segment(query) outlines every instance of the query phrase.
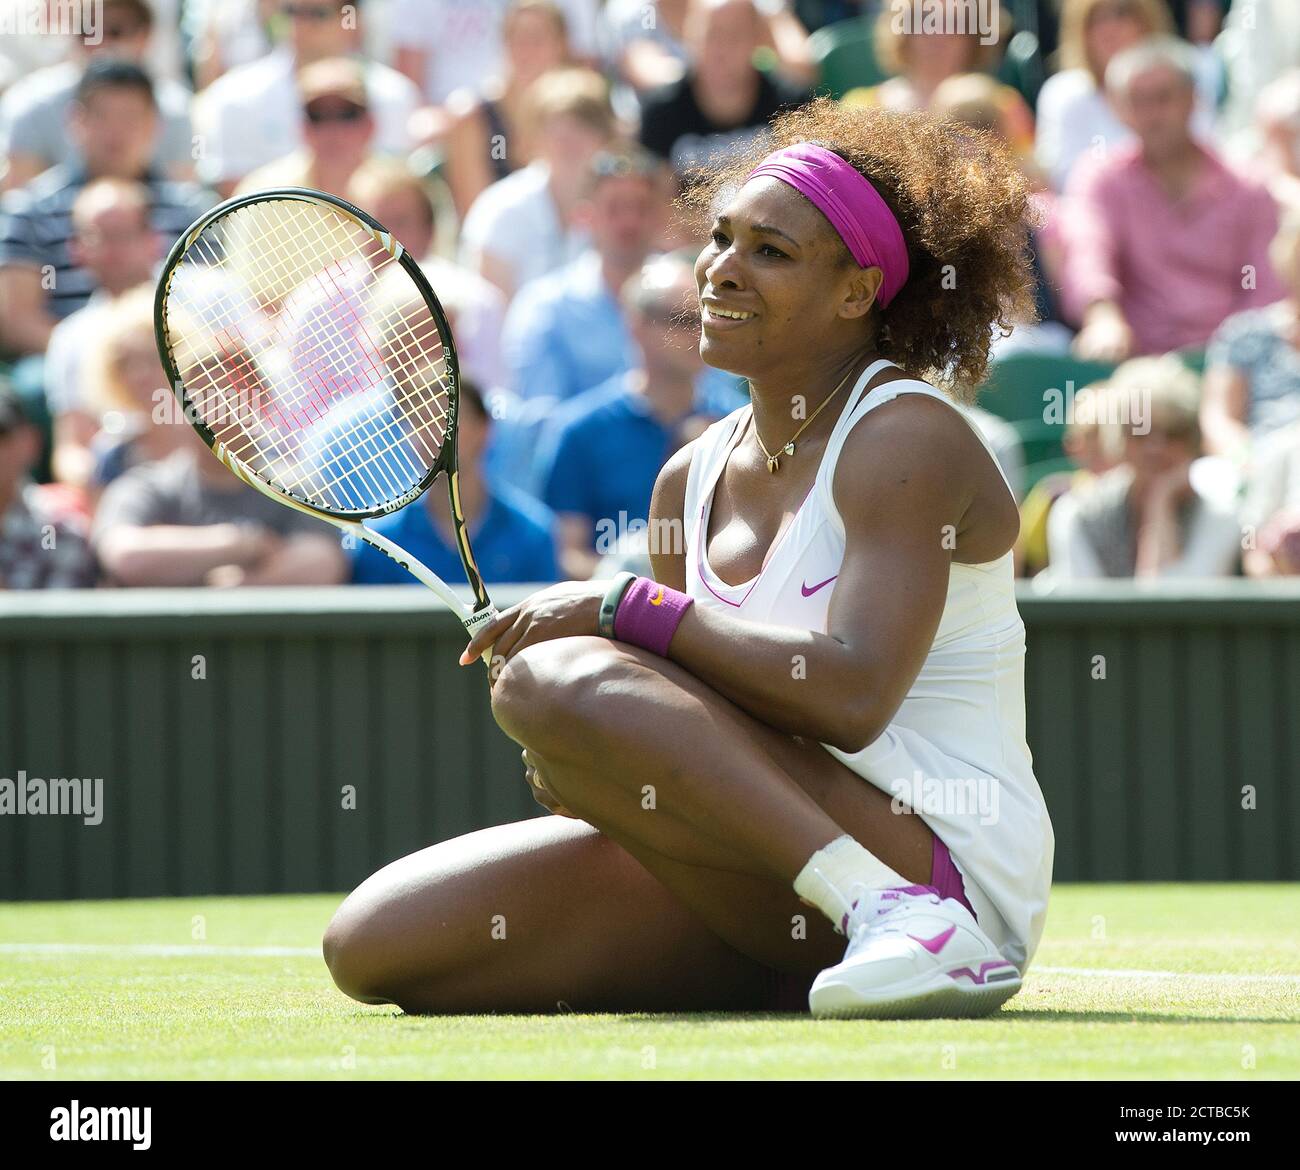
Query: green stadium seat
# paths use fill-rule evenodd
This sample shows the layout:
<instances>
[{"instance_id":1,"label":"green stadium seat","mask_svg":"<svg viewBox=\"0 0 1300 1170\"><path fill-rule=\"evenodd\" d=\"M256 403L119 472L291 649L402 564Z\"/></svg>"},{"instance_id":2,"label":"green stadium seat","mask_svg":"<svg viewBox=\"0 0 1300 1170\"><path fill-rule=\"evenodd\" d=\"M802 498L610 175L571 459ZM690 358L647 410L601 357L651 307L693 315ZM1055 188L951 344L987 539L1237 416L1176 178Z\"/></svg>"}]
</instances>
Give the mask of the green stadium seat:
<instances>
[{"instance_id":1,"label":"green stadium seat","mask_svg":"<svg viewBox=\"0 0 1300 1170\"><path fill-rule=\"evenodd\" d=\"M1017 420L1011 424L1020 441L1023 458L1026 464L1030 464L1063 457L1062 435L1064 429L1059 426L1039 420Z\"/></svg>"},{"instance_id":2,"label":"green stadium seat","mask_svg":"<svg viewBox=\"0 0 1300 1170\"><path fill-rule=\"evenodd\" d=\"M1064 456L1040 460L1036 462L1026 462L1023 471L1023 480L1024 490L1026 494L1042 480L1049 476L1063 472L1073 472L1076 468L1075 464L1068 458Z\"/></svg>"},{"instance_id":3,"label":"green stadium seat","mask_svg":"<svg viewBox=\"0 0 1300 1170\"><path fill-rule=\"evenodd\" d=\"M879 63L874 50L874 18L854 17L828 25L815 31L809 38L810 52L820 71L820 89L838 100L854 87L878 85L890 76ZM998 80L1016 89L1033 110L1045 76L1039 41L1034 33L1024 29L1010 39L996 73Z\"/></svg>"},{"instance_id":4,"label":"green stadium seat","mask_svg":"<svg viewBox=\"0 0 1300 1170\"><path fill-rule=\"evenodd\" d=\"M889 76L880 66L874 53L874 21L861 16L833 23L814 32L809 40L811 54L820 71L820 90L837 99L855 87L877 85Z\"/></svg>"},{"instance_id":5,"label":"green stadium seat","mask_svg":"<svg viewBox=\"0 0 1300 1170\"><path fill-rule=\"evenodd\" d=\"M1006 47L1002 60L996 72L998 80L1016 89L1025 100L1031 110L1036 108L1038 94L1045 79L1045 71L1038 36L1029 30L1021 30L1013 35Z\"/></svg>"},{"instance_id":6,"label":"green stadium seat","mask_svg":"<svg viewBox=\"0 0 1300 1170\"><path fill-rule=\"evenodd\" d=\"M1109 376L1116 367L1109 364L1081 360L1069 355L1049 355L1025 353L1012 355L993 364L978 397L979 405L1012 425L1021 441L1026 468L1026 491L1042 476L1071 466L1062 449L1063 421L1045 419L1048 402L1044 396L1053 389L1065 397L1072 387L1074 393ZM1199 374L1204 370L1205 357L1204 350L1188 349L1177 353L1189 369ZM1064 397L1060 406L1065 406L1069 399Z\"/></svg>"},{"instance_id":7,"label":"green stadium seat","mask_svg":"<svg viewBox=\"0 0 1300 1170\"><path fill-rule=\"evenodd\" d=\"M1037 420L1043 423L1046 405L1045 394L1054 389L1064 396L1072 385L1074 392L1111 374L1115 367L1109 364L1081 360L1068 355L1052 355L1024 353L1011 355L993 364L979 394L979 405L997 416L1013 423L1023 420Z\"/></svg>"},{"instance_id":8,"label":"green stadium seat","mask_svg":"<svg viewBox=\"0 0 1300 1170\"><path fill-rule=\"evenodd\" d=\"M1075 392L1110 375L1115 367L1108 364L1083 361L1072 356L1024 353L1011 355L993 364L977 399L980 406L1010 423L1020 439L1025 466L1025 492L1031 489L1038 480L1053 471L1072 466L1064 454L1062 443L1066 408ZM1044 396L1054 389L1060 396L1061 418L1046 419L1049 400Z\"/></svg>"}]
</instances>

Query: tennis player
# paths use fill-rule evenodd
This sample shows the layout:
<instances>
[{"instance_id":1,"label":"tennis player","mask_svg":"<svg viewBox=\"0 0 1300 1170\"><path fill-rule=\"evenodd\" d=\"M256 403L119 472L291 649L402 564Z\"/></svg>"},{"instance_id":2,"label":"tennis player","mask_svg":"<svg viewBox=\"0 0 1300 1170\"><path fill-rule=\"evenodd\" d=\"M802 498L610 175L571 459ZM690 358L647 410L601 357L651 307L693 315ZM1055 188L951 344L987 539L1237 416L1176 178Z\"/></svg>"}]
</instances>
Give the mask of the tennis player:
<instances>
[{"instance_id":1,"label":"tennis player","mask_svg":"<svg viewBox=\"0 0 1300 1170\"><path fill-rule=\"evenodd\" d=\"M561 584L533 594L475 637L462 662L494 644L493 714L524 750L526 778L551 816L473 833L398 860L364 882L337 911L323 946L338 986L363 1002L393 1002L412 1012L599 1010L810 1009L816 1015L982 1015L1014 994L1044 928L1054 839L1025 740L1023 627L1013 596L1012 547L1018 532L1017 504L988 447L954 404L984 373L993 329L1028 315L1032 281L1024 240L1025 189L1013 165L991 140L920 115L849 111L822 100L779 118L766 145L705 178L687 197L713 221L697 266L704 360L749 379L753 400L675 454L658 477L652 508L653 577Z\"/></svg>"}]
</instances>

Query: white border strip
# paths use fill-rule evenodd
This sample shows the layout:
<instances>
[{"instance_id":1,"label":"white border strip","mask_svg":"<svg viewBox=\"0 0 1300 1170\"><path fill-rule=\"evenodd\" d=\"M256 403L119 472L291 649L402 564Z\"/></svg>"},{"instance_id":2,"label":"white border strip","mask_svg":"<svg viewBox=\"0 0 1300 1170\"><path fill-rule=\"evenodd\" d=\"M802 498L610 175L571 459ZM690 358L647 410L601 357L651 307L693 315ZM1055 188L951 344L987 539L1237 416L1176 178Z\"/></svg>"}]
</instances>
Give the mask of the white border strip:
<instances>
[{"instance_id":1,"label":"white border strip","mask_svg":"<svg viewBox=\"0 0 1300 1170\"><path fill-rule=\"evenodd\" d=\"M236 946L142 944L124 945L102 944L42 943L0 943L0 954L31 955L102 955L108 957L132 957L143 956L176 957L223 956L250 957L304 957L323 958L320 948L303 948L272 946Z\"/></svg>"},{"instance_id":2,"label":"white border strip","mask_svg":"<svg viewBox=\"0 0 1300 1170\"><path fill-rule=\"evenodd\" d=\"M1185 972L1158 970L1096 968L1062 966L1039 966L1031 964L1028 974L1039 973L1049 975L1118 979L1215 981L1279 983L1300 985L1300 974L1272 974Z\"/></svg>"},{"instance_id":3,"label":"white border strip","mask_svg":"<svg viewBox=\"0 0 1300 1170\"><path fill-rule=\"evenodd\" d=\"M201 957L205 956L246 957L322 958L321 949L309 947L140 944L0 943L0 955L36 956L99 955L106 957ZM1300 974L1183 972L1160 970L1031 965L1028 974L1034 974L1101 979L1175 980L1242 983L1270 983L1300 985Z\"/></svg>"}]
</instances>

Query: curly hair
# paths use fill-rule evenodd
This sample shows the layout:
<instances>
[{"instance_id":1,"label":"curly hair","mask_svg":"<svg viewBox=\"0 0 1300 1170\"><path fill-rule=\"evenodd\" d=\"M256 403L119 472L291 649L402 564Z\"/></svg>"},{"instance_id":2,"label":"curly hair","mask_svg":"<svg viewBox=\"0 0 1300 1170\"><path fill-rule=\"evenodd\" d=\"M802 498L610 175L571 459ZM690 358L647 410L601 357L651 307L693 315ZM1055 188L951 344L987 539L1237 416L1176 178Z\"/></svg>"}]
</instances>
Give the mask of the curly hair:
<instances>
[{"instance_id":1,"label":"curly hair","mask_svg":"<svg viewBox=\"0 0 1300 1170\"><path fill-rule=\"evenodd\" d=\"M769 135L720 164L691 173L679 205L690 218L712 217L768 152L800 142L811 142L834 151L868 178L897 218L907 243L910 268L908 280L887 308L874 308L877 352L917 376L940 384L956 397L970 402L986 372L995 324L1005 336L1012 324L1034 320L1033 273L1028 243L1029 209L1027 182L1003 145L991 135L923 114L847 108L825 97L775 117ZM846 247L843 261L854 263Z\"/></svg>"}]
</instances>

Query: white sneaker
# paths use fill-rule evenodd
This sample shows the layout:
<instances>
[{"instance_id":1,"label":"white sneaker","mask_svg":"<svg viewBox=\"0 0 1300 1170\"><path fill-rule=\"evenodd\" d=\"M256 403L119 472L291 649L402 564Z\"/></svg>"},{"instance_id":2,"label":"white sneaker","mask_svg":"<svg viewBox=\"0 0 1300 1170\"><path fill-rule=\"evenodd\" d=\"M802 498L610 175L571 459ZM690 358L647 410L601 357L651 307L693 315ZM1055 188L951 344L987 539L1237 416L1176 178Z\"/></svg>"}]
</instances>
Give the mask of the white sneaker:
<instances>
[{"instance_id":1,"label":"white sneaker","mask_svg":"<svg viewBox=\"0 0 1300 1170\"><path fill-rule=\"evenodd\" d=\"M810 988L809 1005L816 1017L972 1017L991 1013L1019 990L1022 981L1015 965L1004 959L964 905L925 886L862 892L845 920L844 931L849 939L843 961L820 972Z\"/></svg>"}]
</instances>

